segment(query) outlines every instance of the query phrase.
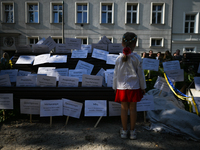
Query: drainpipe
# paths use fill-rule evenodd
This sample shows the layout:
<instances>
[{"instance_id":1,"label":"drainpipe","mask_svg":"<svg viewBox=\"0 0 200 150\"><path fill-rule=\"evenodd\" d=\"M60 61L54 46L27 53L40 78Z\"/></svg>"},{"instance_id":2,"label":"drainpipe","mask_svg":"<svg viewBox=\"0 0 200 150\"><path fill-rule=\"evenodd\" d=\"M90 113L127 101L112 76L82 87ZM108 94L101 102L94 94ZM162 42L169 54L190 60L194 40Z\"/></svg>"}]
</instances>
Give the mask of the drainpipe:
<instances>
[{"instance_id":1,"label":"drainpipe","mask_svg":"<svg viewBox=\"0 0 200 150\"><path fill-rule=\"evenodd\" d=\"M62 1L63 5L62 10L63 8L62 13L62 43L64 44L65 43L64 40L64 1Z\"/></svg>"},{"instance_id":2,"label":"drainpipe","mask_svg":"<svg viewBox=\"0 0 200 150\"><path fill-rule=\"evenodd\" d=\"M172 55L172 41L173 27L173 14L174 4L174 0L172 0L171 3L171 18L172 16L171 21L171 37L170 48L170 52Z\"/></svg>"}]
</instances>

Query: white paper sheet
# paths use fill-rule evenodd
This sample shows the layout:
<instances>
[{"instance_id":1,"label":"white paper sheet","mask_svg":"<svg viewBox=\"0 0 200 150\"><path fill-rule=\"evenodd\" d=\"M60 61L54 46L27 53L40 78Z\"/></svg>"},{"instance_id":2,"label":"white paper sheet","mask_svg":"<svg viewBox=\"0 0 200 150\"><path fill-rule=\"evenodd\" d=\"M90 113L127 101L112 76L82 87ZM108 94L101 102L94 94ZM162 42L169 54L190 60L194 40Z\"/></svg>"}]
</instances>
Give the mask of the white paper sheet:
<instances>
[{"instance_id":1,"label":"white paper sheet","mask_svg":"<svg viewBox=\"0 0 200 150\"><path fill-rule=\"evenodd\" d=\"M16 64L32 64L34 60L35 56L25 55L21 55L16 62Z\"/></svg>"},{"instance_id":2,"label":"white paper sheet","mask_svg":"<svg viewBox=\"0 0 200 150\"><path fill-rule=\"evenodd\" d=\"M35 44L42 44L46 39L44 37Z\"/></svg>"},{"instance_id":3,"label":"white paper sheet","mask_svg":"<svg viewBox=\"0 0 200 150\"><path fill-rule=\"evenodd\" d=\"M56 43L50 36L46 39L45 40L42 44L43 45L47 45L49 47L49 51L50 51L54 48L56 47Z\"/></svg>"},{"instance_id":4,"label":"white paper sheet","mask_svg":"<svg viewBox=\"0 0 200 150\"><path fill-rule=\"evenodd\" d=\"M10 79L8 74L3 74L5 75L0 75L0 87L10 87L11 85Z\"/></svg>"},{"instance_id":5,"label":"white paper sheet","mask_svg":"<svg viewBox=\"0 0 200 150\"><path fill-rule=\"evenodd\" d=\"M98 49L107 51L107 44L97 44L93 43L92 46L92 52L94 49Z\"/></svg>"},{"instance_id":6,"label":"white paper sheet","mask_svg":"<svg viewBox=\"0 0 200 150\"><path fill-rule=\"evenodd\" d=\"M57 69L54 67L38 67L38 71L37 74L46 74L47 76L51 76L52 74L52 70Z\"/></svg>"},{"instance_id":7,"label":"white paper sheet","mask_svg":"<svg viewBox=\"0 0 200 150\"><path fill-rule=\"evenodd\" d=\"M88 52L87 50L73 50L71 57L72 58L87 58Z\"/></svg>"},{"instance_id":8,"label":"white paper sheet","mask_svg":"<svg viewBox=\"0 0 200 150\"><path fill-rule=\"evenodd\" d=\"M31 49L30 45L17 45L16 48L17 53L32 53L32 47Z\"/></svg>"},{"instance_id":9,"label":"white paper sheet","mask_svg":"<svg viewBox=\"0 0 200 150\"><path fill-rule=\"evenodd\" d=\"M144 70L149 70L158 71L159 67L159 60L147 58L143 58L142 67Z\"/></svg>"},{"instance_id":10,"label":"white paper sheet","mask_svg":"<svg viewBox=\"0 0 200 150\"><path fill-rule=\"evenodd\" d=\"M121 114L121 104L116 102L109 101L109 116L120 116Z\"/></svg>"},{"instance_id":11,"label":"white paper sheet","mask_svg":"<svg viewBox=\"0 0 200 150\"><path fill-rule=\"evenodd\" d=\"M172 70L166 71L166 73L168 76L170 80L170 81L175 82L176 82L184 81L184 70L182 69L178 69L176 70Z\"/></svg>"},{"instance_id":12,"label":"white paper sheet","mask_svg":"<svg viewBox=\"0 0 200 150\"><path fill-rule=\"evenodd\" d=\"M119 55L113 54L107 54L107 58L106 63L107 64L115 65L116 60Z\"/></svg>"},{"instance_id":13,"label":"white paper sheet","mask_svg":"<svg viewBox=\"0 0 200 150\"><path fill-rule=\"evenodd\" d=\"M105 100L85 100L85 114L83 115L88 116L107 116L107 101Z\"/></svg>"},{"instance_id":14,"label":"white paper sheet","mask_svg":"<svg viewBox=\"0 0 200 150\"><path fill-rule=\"evenodd\" d=\"M35 56L35 57L33 65L37 65L41 64L48 63L49 57L50 59L50 54L40 54L42 55Z\"/></svg>"},{"instance_id":15,"label":"white paper sheet","mask_svg":"<svg viewBox=\"0 0 200 150\"><path fill-rule=\"evenodd\" d=\"M112 87L113 85L113 75L115 74L107 74L107 87Z\"/></svg>"},{"instance_id":16,"label":"white paper sheet","mask_svg":"<svg viewBox=\"0 0 200 150\"><path fill-rule=\"evenodd\" d=\"M145 111L154 110L154 99L153 95L144 95L140 102L137 102L137 111Z\"/></svg>"},{"instance_id":17,"label":"white paper sheet","mask_svg":"<svg viewBox=\"0 0 200 150\"><path fill-rule=\"evenodd\" d=\"M90 45L82 44L81 46L81 50L87 50L89 54L90 53L92 52L92 45Z\"/></svg>"},{"instance_id":18,"label":"white paper sheet","mask_svg":"<svg viewBox=\"0 0 200 150\"><path fill-rule=\"evenodd\" d=\"M32 72L19 70L18 73L17 77L18 76L28 76L28 74L32 74L30 73Z\"/></svg>"},{"instance_id":19,"label":"white paper sheet","mask_svg":"<svg viewBox=\"0 0 200 150\"><path fill-rule=\"evenodd\" d=\"M64 115L67 116L76 118L80 118L80 115L82 110L83 104L78 102L73 101L68 99L62 99L63 101L63 107Z\"/></svg>"},{"instance_id":20,"label":"white paper sheet","mask_svg":"<svg viewBox=\"0 0 200 150\"><path fill-rule=\"evenodd\" d=\"M99 44L110 44L112 42L105 36L104 35L98 43Z\"/></svg>"},{"instance_id":21,"label":"white paper sheet","mask_svg":"<svg viewBox=\"0 0 200 150\"><path fill-rule=\"evenodd\" d=\"M57 69L53 69L48 73L49 75L47 76L52 76L56 77L56 80L59 81L59 77L62 76L68 76L69 74L69 69L67 68L59 68Z\"/></svg>"},{"instance_id":22,"label":"white paper sheet","mask_svg":"<svg viewBox=\"0 0 200 150\"><path fill-rule=\"evenodd\" d=\"M114 69L108 69L104 72L105 74L105 82L107 83L108 76L109 74L114 75Z\"/></svg>"},{"instance_id":23,"label":"white paper sheet","mask_svg":"<svg viewBox=\"0 0 200 150\"><path fill-rule=\"evenodd\" d=\"M36 78L38 77L34 76L17 76L16 85L16 87L36 87Z\"/></svg>"},{"instance_id":24,"label":"white paper sheet","mask_svg":"<svg viewBox=\"0 0 200 150\"><path fill-rule=\"evenodd\" d=\"M65 44L56 44L56 51L54 52L59 53L71 53L71 50L67 49Z\"/></svg>"},{"instance_id":25,"label":"white paper sheet","mask_svg":"<svg viewBox=\"0 0 200 150\"><path fill-rule=\"evenodd\" d=\"M81 60L79 60L75 68L76 69L83 69L87 70L87 73L86 74L90 75L94 67L94 65L83 61Z\"/></svg>"},{"instance_id":26,"label":"white paper sheet","mask_svg":"<svg viewBox=\"0 0 200 150\"><path fill-rule=\"evenodd\" d=\"M83 74L82 79L82 87L102 87L102 79L104 79L100 76L90 75Z\"/></svg>"},{"instance_id":27,"label":"white paper sheet","mask_svg":"<svg viewBox=\"0 0 200 150\"><path fill-rule=\"evenodd\" d=\"M180 63L179 60L173 60L175 61L171 61L163 62L163 67L164 71L174 70L181 69L180 67Z\"/></svg>"},{"instance_id":28,"label":"white paper sheet","mask_svg":"<svg viewBox=\"0 0 200 150\"><path fill-rule=\"evenodd\" d=\"M45 76L41 75L37 75L37 83L36 81L37 84L36 85L40 87L56 87L56 77Z\"/></svg>"},{"instance_id":29,"label":"white paper sheet","mask_svg":"<svg viewBox=\"0 0 200 150\"><path fill-rule=\"evenodd\" d=\"M79 79L80 78L72 77L64 76L60 76L59 78L58 87L78 87Z\"/></svg>"},{"instance_id":30,"label":"white paper sheet","mask_svg":"<svg viewBox=\"0 0 200 150\"><path fill-rule=\"evenodd\" d=\"M155 83L154 88L167 92L171 91L170 90L169 86L168 85L165 80L165 78L161 77L158 76L158 77Z\"/></svg>"},{"instance_id":31,"label":"white paper sheet","mask_svg":"<svg viewBox=\"0 0 200 150\"><path fill-rule=\"evenodd\" d=\"M40 53L41 54L45 53L49 53L50 51L48 46L47 45L33 44L32 45L33 52L39 54Z\"/></svg>"},{"instance_id":32,"label":"white paper sheet","mask_svg":"<svg viewBox=\"0 0 200 150\"><path fill-rule=\"evenodd\" d=\"M105 60L106 62L107 58L107 54L109 54L109 52L104 50L94 48L93 50L92 57L95 58L103 60Z\"/></svg>"},{"instance_id":33,"label":"white paper sheet","mask_svg":"<svg viewBox=\"0 0 200 150\"><path fill-rule=\"evenodd\" d=\"M115 43L111 44L108 44L108 49L109 53L122 53L123 49L123 47L121 43Z\"/></svg>"},{"instance_id":34,"label":"white paper sheet","mask_svg":"<svg viewBox=\"0 0 200 150\"><path fill-rule=\"evenodd\" d=\"M200 77L194 77L195 90L196 89L198 91L200 91Z\"/></svg>"},{"instance_id":35,"label":"white paper sheet","mask_svg":"<svg viewBox=\"0 0 200 150\"><path fill-rule=\"evenodd\" d=\"M69 75L70 77L74 77L79 78L79 82L82 82L82 76L83 74L87 74L87 70L85 69L74 69L76 70L71 69L70 71L69 69Z\"/></svg>"},{"instance_id":36,"label":"white paper sheet","mask_svg":"<svg viewBox=\"0 0 200 150\"><path fill-rule=\"evenodd\" d=\"M53 55L48 58L48 63L67 63L67 55Z\"/></svg>"},{"instance_id":37,"label":"white paper sheet","mask_svg":"<svg viewBox=\"0 0 200 150\"><path fill-rule=\"evenodd\" d=\"M11 93L0 93L0 109L13 109L13 94Z\"/></svg>"},{"instance_id":38,"label":"white paper sheet","mask_svg":"<svg viewBox=\"0 0 200 150\"><path fill-rule=\"evenodd\" d=\"M75 49L80 50L81 48L81 39L76 38L78 39L74 38L65 38L65 42L67 50L68 49Z\"/></svg>"},{"instance_id":39,"label":"white paper sheet","mask_svg":"<svg viewBox=\"0 0 200 150\"><path fill-rule=\"evenodd\" d=\"M103 77L102 81L103 79L102 84L105 88L107 85L105 81L105 71L102 67L96 75L97 76L102 76Z\"/></svg>"},{"instance_id":40,"label":"white paper sheet","mask_svg":"<svg viewBox=\"0 0 200 150\"><path fill-rule=\"evenodd\" d=\"M41 100L35 99L20 99L20 110L21 114L32 114L36 115L40 114L40 104Z\"/></svg>"},{"instance_id":41,"label":"white paper sheet","mask_svg":"<svg viewBox=\"0 0 200 150\"><path fill-rule=\"evenodd\" d=\"M56 116L63 116L63 100L42 100L40 104L40 117Z\"/></svg>"},{"instance_id":42,"label":"white paper sheet","mask_svg":"<svg viewBox=\"0 0 200 150\"><path fill-rule=\"evenodd\" d=\"M1 74L4 75L4 74L8 74L10 79L10 82L16 82L16 78L18 73L18 69L12 69L8 70L1 70Z\"/></svg>"}]
</instances>

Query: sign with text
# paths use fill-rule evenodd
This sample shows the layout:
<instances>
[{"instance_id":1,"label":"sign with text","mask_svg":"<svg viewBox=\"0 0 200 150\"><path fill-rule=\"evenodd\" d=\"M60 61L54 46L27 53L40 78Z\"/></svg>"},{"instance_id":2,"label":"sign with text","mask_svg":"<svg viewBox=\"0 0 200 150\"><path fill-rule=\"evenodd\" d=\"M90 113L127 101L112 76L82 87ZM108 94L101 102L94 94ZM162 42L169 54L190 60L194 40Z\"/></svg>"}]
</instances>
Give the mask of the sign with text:
<instances>
[{"instance_id":1,"label":"sign with text","mask_svg":"<svg viewBox=\"0 0 200 150\"><path fill-rule=\"evenodd\" d=\"M93 50L92 57L95 58L103 60L105 60L106 62L107 58L107 54L109 54L109 52L104 50L94 48Z\"/></svg>"},{"instance_id":2,"label":"sign with text","mask_svg":"<svg viewBox=\"0 0 200 150\"><path fill-rule=\"evenodd\" d=\"M74 38L65 38L65 42L67 50L68 49L75 49L80 50L81 48L81 39L76 38L78 39Z\"/></svg>"},{"instance_id":3,"label":"sign with text","mask_svg":"<svg viewBox=\"0 0 200 150\"><path fill-rule=\"evenodd\" d=\"M107 116L107 101L105 100L85 100L85 116Z\"/></svg>"},{"instance_id":4,"label":"sign with text","mask_svg":"<svg viewBox=\"0 0 200 150\"><path fill-rule=\"evenodd\" d=\"M42 100L40 103L40 117L56 116L63 116L63 100Z\"/></svg>"},{"instance_id":5,"label":"sign with text","mask_svg":"<svg viewBox=\"0 0 200 150\"><path fill-rule=\"evenodd\" d=\"M17 76L16 87L36 87L36 78L38 77L34 76Z\"/></svg>"},{"instance_id":6,"label":"sign with text","mask_svg":"<svg viewBox=\"0 0 200 150\"><path fill-rule=\"evenodd\" d=\"M4 75L4 74L8 74L10 79L10 82L16 82L16 78L18 73L18 69L13 69L9 70L1 70L1 74Z\"/></svg>"},{"instance_id":7,"label":"sign with text","mask_svg":"<svg viewBox=\"0 0 200 150\"><path fill-rule=\"evenodd\" d=\"M121 114L121 104L116 102L109 101L109 116L120 116Z\"/></svg>"},{"instance_id":8,"label":"sign with text","mask_svg":"<svg viewBox=\"0 0 200 150\"><path fill-rule=\"evenodd\" d=\"M85 69L76 69L74 70L69 70L69 75L70 77L74 77L79 78L79 82L82 82L82 76L83 74L87 74L87 70Z\"/></svg>"},{"instance_id":9,"label":"sign with text","mask_svg":"<svg viewBox=\"0 0 200 150\"><path fill-rule=\"evenodd\" d=\"M21 55L18 59L16 63L17 64L32 64L34 60L35 56L23 55Z\"/></svg>"},{"instance_id":10,"label":"sign with text","mask_svg":"<svg viewBox=\"0 0 200 150\"><path fill-rule=\"evenodd\" d=\"M59 77L62 76L68 76L69 72L69 69L67 68L60 68L56 69L52 69L49 73L49 76L53 76L56 77L56 80L59 81Z\"/></svg>"},{"instance_id":11,"label":"sign with text","mask_svg":"<svg viewBox=\"0 0 200 150\"><path fill-rule=\"evenodd\" d=\"M17 53L32 53L32 47L31 49L30 45L17 45L16 48Z\"/></svg>"},{"instance_id":12,"label":"sign with text","mask_svg":"<svg viewBox=\"0 0 200 150\"><path fill-rule=\"evenodd\" d=\"M89 54L90 53L92 52L92 45L90 45L82 44L81 46L81 50L87 50Z\"/></svg>"},{"instance_id":13,"label":"sign with text","mask_svg":"<svg viewBox=\"0 0 200 150\"><path fill-rule=\"evenodd\" d=\"M163 67L164 71L174 70L181 69L180 67L180 63L179 60L173 60L175 61L171 61L163 62Z\"/></svg>"},{"instance_id":14,"label":"sign with text","mask_svg":"<svg viewBox=\"0 0 200 150\"><path fill-rule=\"evenodd\" d=\"M121 43L115 43L111 44L108 44L108 51L111 53L122 53L123 49L123 47Z\"/></svg>"},{"instance_id":15,"label":"sign with text","mask_svg":"<svg viewBox=\"0 0 200 150\"><path fill-rule=\"evenodd\" d=\"M119 55L113 54L107 54L107 58L106 63L107 64L115 65L116 60Z\"/></svg>"},{"instance_id":16,"label":"sign with text","mask_svg":"<svg viewBox=\"0 0 200 150\"><path fill-rule=\"evenodd\" d=\"M37 75L38 74L46 74L47 76L51 76L52 74L52 70L57 69L54 67L38 67Z\"/></svg>"},{"instance_id":17,"label":"sign with text","mask_svg":"<svg viewBox=\"0 0 200 150\"><path fill-rule=\"evenodd\" d=\"M78 87L79 79L80 78L65 76L60 76L59 78L58 87Z\"/></svg>"},{"instance_id":18,"label":"sign with text","mask_svg":"<svg viewBox=\"0 0 200 150\"><path fill-rule=\"evenodd\" d=\"M93 43L92 46L92 50L97 49L103 50L107 51L107 44L97 44Z\"/></svg>"},{"instance_id":19,"label":"sign with text","mask_svg":"<svg viewBox=\"0 0 200 150\"><path fill-rule=\"evenodd\" d=\"M0 93L0 109L13 109L13 94L11 93Z\"/></svg>"},{"instance_id":20,"label":"sign with text","mask_svg":"<svg viewBox=\"0 0 200 150\"><path fill-rule=\"evenodd\" d=\"M67 49L65 44L56 44L56 53L71 53L71 50Z\"/></svg>"},{"instance_id":21,"label":"sign with text","mask_svg":"<svg viewBox=\"0 0 200 150\"><path fill-rule=\"evenodd\" d=\"M158 76L158 77L154 85L154 88L167 92L171 91L170 90L170 89L166 81L165 82L165 78L161 77Z\"/></svg>"},{"instance_id":22,"label":"sign with text","mask_svg":"<svg viewBox=\"0 0 200 150\"><path fill-rule=\"evenodd\" d=\"M110 44L112 42L105 36L104 35L98 43L99 44Z\"/></svg>"},{"instance_id":23,"label":"sign with text","mask_svg":"<svg viewBox=\"0 0 200 150\"><path fill-rule=\"evenodd\" d=\"M170 81L175 82L184 81L184 70L182 69L178 69L176 70L172 70L166 71L166 73L168 76L170 80Z\"/></svg>"},{"instance_id":24,"label":"sign with text","mask_svg":"<svg viewBox=\"0 0 200 150\"><path fill-rule=\"evenodd\" d=\"M159 60L147 58L143 58L142 67L144 70L149 70L158 71L159 67Z\"/></svg>"},{"instance_id":25,"label":"sign with text","mask_svg":"<svg viewBox=\"0 0 200 150\"><path fill-rule=\"evenodd\" d=\"M83 104L78 102L73 101L68 99L62 99L63 101L63 112L65 116L68 116L76 118L80 118L80 115L82 110Z\"/></svg>"},{"instance_id":26,"label":"sign with text","mask_svg":"<svg viewBox=\"0 0 200 150\"><path fill-rule=\"evenodd\" d=\"M49 53L50 51L49 47L47 45L33 44L32 45L33 53L37 53L37 54L41 53L39 54L44 53Z\"/></svg>"},{"instance_id":27,"label":"sign with text","mask_svg":"<svg viewBox=\"0 0 200 150\"><path fill-rule=\"evenodd\" d=\"M20 99L20 110L21 114L33 114L35 115L40 114L40 104L41 100L35 99Z\"/></svg>"},{"instance_id":28,"label":"sign with text","mask_svg":"<svg viewBox=\"0 0 200 150\"><path fill-rule=\"evenodd\" d=\"M32 74L30 73L32 72L19 70L18 73L17 77L18 76L28 76L28 74Z\"/></svg>"},{"instance_id":29,"label":"sign with text","mask_svg":"<svg viewBox=\"0 0 200 150\"><path fill-rule=\"evenodd\" d=\"M140 102L137 102L137 111L145 111L154 110L154 99L153 95L144 95Z\"/></svg>"},{"instance_id":30,"label":"sign with text","mask_svg":"<svg viewBox=\"0 0 200 150\"><path fill-rule=\"evenodd\" d=\"M40 87L56 87L56 77L45 76L41 75L37 75L37 83L36 81L37 84L36 85Z\"/></svg>"},{"instance_id":31,"label":"sign with text","mask_svg":"<svg viewBox=\"0 0 200 150\"><path fill-rule=\"evenodd\" d=\"M83 74L82 79L82 87L102 87L102 79L104 79L100 76L91 75Z\"/></svg>"},{"instance_id":32,"label":"sign with text","mask_svg":"<svg viewBox=\"0 0 200 150\"><path fill-rule=\"evenodd\" d=\"M106 87L105 78L105 71L102 67L96 75L97 76L102 76L103 80L102 78L102 84L105 88Z\"/></svg>"},{"instance_id":33,"label":"sign with text","mask_svg":"<svg viewBox=\"0 0 200 150\"><path fill-rule=\"evenodd\" d=\"M107 87L112 87L113 85L113 75L115 74L107 74Z\"/></svg>"},{"instance_id":34,"label":"sign with text","mask_svg":"<svg viewBox=\"0 0 200 150\"><path fill-rule=\"evenodd\" d=\"M87 58L88 52L87 50L73 50L72 53L71 58Z\"/></svg>"},{"instance_id":35,"label":"sign with text","mask_svg":"<svg viewBox=\"0 0 200 150\"><path fill-rule=\"evenodd\" d=\"M47 45L49 47L49 51L50 51L54 48L56 47L56 43L50 36L46 39L45 40L42 44L43 45ZM38 45L39 45L39 44L38 43Z\"/></svg>"},{"instance_id":36,"label":"sign with text","mask_svg":"<svg viewBox=\"0 0 200 150\"><path fill-rule=\"evenodd\" d=\"M0 86L3 87L10 87L11 85L10 79L8 74L3 74L5 75L0 75Z\"/></svg>"},{"instance_id":37,"label":"sign with text","mask_svg":"<svg viewBox=\"0 0 200 150\"><path fill-rule=\"evenodd\" d=\"M76 66L75 70L78 69L83 69L87 70L87 73L86 74L90 75L94 67L94 65L83 61L81 60L79 60Z\"/></svg>"}]
</instances>

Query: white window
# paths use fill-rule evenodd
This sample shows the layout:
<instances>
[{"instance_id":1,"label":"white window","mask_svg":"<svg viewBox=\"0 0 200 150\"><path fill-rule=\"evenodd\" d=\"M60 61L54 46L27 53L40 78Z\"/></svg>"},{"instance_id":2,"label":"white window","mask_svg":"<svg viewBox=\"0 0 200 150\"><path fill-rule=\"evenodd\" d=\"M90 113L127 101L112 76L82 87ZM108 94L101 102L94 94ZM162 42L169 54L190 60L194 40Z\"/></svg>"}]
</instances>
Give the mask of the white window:
<instances>
[{"instance_id":1,"label":"white window","mask_svg":"<svg viewBox=\"0 0 200 150\"><path fill-rule=\"evenodd\" d=\"M106 2L108 3L104 2L101 2L100 5L100 23L109 23L113 24L114 22L114 3L110 3Z\"/></svg>"},{"instance_id":2,"label":"white window","mask_svg":"<svg viewBox=\"0 0 200 150\"><path fill-rule=\"evenodd\" d=\"M31 37L27 37L27 45L28 43L31 47L32 45L33 44L37 44L37 43L39 40L39 36L33 36Z\"/></svg>"},{"instance_id":3,"label":"white window","mask_svg":"<svg viewBox=\"0 0 200 150\"><path fill-rule=\"evenodd\" d=\"M5 23L14 23L14 2L1 2L1 20Z\"/></svg>"},{"instance_id":4,"label":"white window","mask_svg":"<svg viewBox=\"0 0 200 150\"><path fill-rule=\"evenodd\" d=\"M62 23L63 9L63 2L50 2L50 23Z\"/></svg>"},{"instance_id":5,"label":"white window","mask_svg":"<svg viewBox=\"0 0 200 150\"><path fill-rule=\"evenodd\" d=\"M56 42L54 43L61 44L62 44L62 37L58 36L51 36L51 38Z\"/></svg>"},{"instance_id":6,"label":"white window","mask_svg":"<svg viewBox=\"0 0 200 150\"><path fill-rule=\"evenodd\" d=\"M196 47L183 47L183 53L196 53Z\"/></svg>"},{"instance_id":7,"label":"white window","mask_svg":"<svg viewBox=\"0 0 200 150\"><path fill-rule=\"evenodd\" d=\"M88 37L86 36L77 36L74 38L81 39L81 44L86 44L87 46L88 42Z\"/></svg>"},{"instance_id":8,"label":"white window","mask_svg":"<svg viewBox=\"0 0 200 150\"><path fill-rule=\"evenodd\" d=\"M27 2L25 2L25 22L28 23L39 23L39 2L29 1Z\"/></svg>"},{"instance_id":9,"label":"white window","mask_svg":"<svg viewBox=\"0 0 200 150\"><path fill-rule=\"evenodd\" d=\"M139 24L139 4L137 3L127 3L126 1L125 6L125 23L128 24Z\"/></svg>"},{"instance_id":10,"label":"white window","mask_svg":"<svg viewBox=\"0 0 200 150\"><path fill-rule=\"evenodd\" d=\"M184 33L198 33L198 28L199 20L198 22L199 18L199 13L195 14L185 14L185 19L184 17L185 22L184 27Z\"/></svg>"},{"instance_id":11,"label":"white window","mask_svg":"<svg viewBox=\"0 0 200 150\"><path fill-rule=\"evenodd\" d=\"M165 3L151 3L151 17L150 24L164 24L165 22Z\"/></svg>"},{"instance_id":12,"label":"white window","mask_svg":"<svg viewBox=\"0 0 200 150\"><path fill-rule=\"evenodd\" d=\"M151 37L150 40L150 47L164 47L164 38L156 37L155 38Z\"/></svg>"},{"instance_id":13,"label":"white window","mask_svg":"<svg viewBox=\"0 0 200 150\"><path fill-rule=\"evenodd\" d=\"M75 5L75 23L89 23L89 3L87 2L83 3L85 2L76 2Z\"/></svg>"}]
</instances>

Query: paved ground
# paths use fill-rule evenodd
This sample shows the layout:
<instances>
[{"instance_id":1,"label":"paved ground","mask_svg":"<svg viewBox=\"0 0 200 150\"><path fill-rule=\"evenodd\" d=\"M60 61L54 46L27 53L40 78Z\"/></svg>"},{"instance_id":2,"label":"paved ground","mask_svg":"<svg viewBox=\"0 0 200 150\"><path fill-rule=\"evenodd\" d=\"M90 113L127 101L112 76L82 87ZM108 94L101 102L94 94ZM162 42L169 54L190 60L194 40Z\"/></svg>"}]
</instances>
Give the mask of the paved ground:
<instances>
[{"instance_id":1,"label":"paved ground","mask_svg":"<svg viewBox=\"0 0 200 150\"><path fill-rule=\"evenodd\" d=\"M26 119L6 122L0 124L0 149L3 150L59 150L69 149L98 150L127 150L131 149L136 150L142 149L146 150L150 149L177 150L198 150L200 147L200 142L190 141L186 140L181 137L168 134L163 134L152 131L147 131L142 127L150 125L148 122L144 124L143 118L139 118L136 126L138 134L138 140L121 139L119 136L119 130L121 126L120 117L111 117L103 118L95 129L94 126L98 119L97 117L89 118L82 117L81 119L69 118L68 124L65 126L66 117L53 117L53 122L52 127L50 127L49 118L35 118L35 121L33 115L33 123L29 123L29 120Z\"/></svg>"}]
</instances>

